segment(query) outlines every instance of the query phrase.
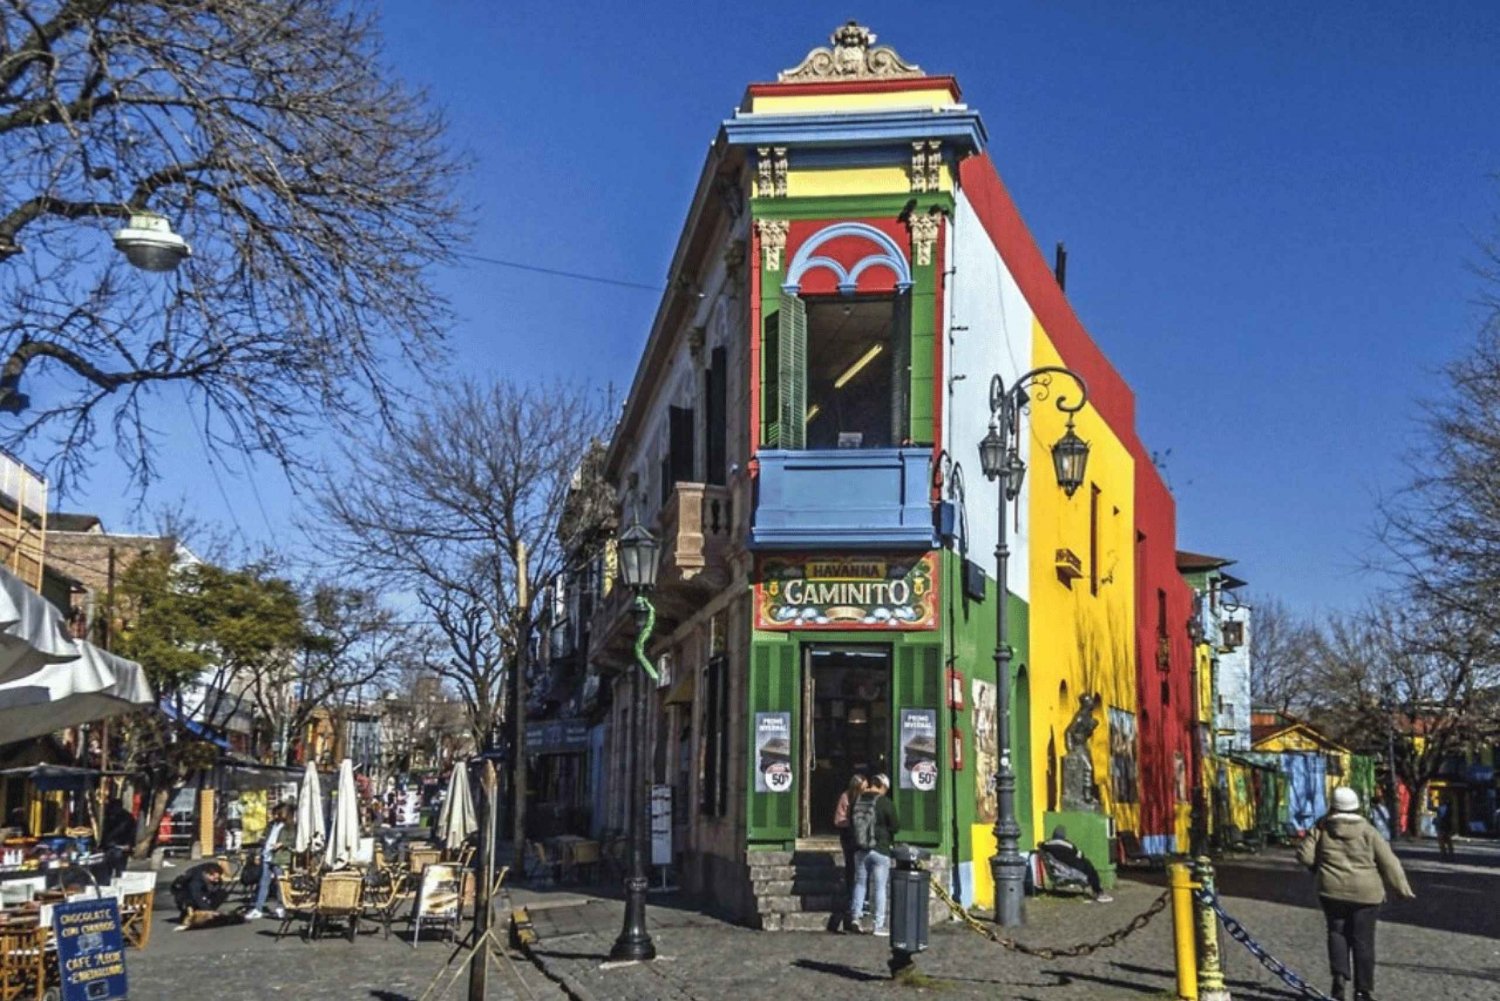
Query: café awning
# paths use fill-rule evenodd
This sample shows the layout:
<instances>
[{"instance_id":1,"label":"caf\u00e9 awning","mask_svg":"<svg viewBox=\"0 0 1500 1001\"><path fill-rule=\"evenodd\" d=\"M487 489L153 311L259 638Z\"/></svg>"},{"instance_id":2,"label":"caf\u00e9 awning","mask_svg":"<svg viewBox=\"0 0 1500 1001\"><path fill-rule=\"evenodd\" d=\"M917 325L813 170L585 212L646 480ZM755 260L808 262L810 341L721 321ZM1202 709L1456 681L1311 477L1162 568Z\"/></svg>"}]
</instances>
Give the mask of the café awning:
<instances>
[{"instance_id":1,"label":"caf\u00e9 awning","mask_svg":"<svg viewBox=\"0 0 1500 1001\"><path fill-rule=\"evenodd\" d=\"M17 576L0 566L0 684L33 675L49 665L74 660L79 657L78 642L71 637L61 612Z\"/></svg>"},{"instance_id":2,"label":"caf\u00e9 awning","mask_svg":"<svg viewBox=\"0 0 1500 1001\"><path fill-rule=\"evenodd\" d=\"M136 711L154 704L154 694L140 665L107 652L85 641L72 641L73 655L69 661L46 664L21 678L0 684L0 742L8 743L42 736L54 731Z\"/></svg>"}]
</instances>

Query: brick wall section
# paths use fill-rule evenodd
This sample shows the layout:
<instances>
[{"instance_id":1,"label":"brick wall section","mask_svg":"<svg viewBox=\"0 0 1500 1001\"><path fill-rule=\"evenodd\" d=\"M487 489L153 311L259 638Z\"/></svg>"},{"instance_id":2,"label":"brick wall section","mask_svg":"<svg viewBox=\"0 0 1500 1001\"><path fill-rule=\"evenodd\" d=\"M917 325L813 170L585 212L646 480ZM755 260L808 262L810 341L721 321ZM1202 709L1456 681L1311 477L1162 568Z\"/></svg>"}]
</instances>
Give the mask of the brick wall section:
<instances>
[{"instance_id":1,"label":"brick wall section","mask_svg":"<svg viewBox=\"0 0 1500 1001\"><path fill-rule=\"evenodd\" d=\"M142 554L154 551L169 554L175 551L177 541L171 537L113 534L98 532L49 532L46 541L46 562L49 567L83 585L85 593L73 595L73 615L75 630L82 636L97 641L101 639L94 618L95 609L102 605L108 590L109 551L114 548L116 563L115 572L117 581L129 565Z\"/></svg>"}]
</instances>

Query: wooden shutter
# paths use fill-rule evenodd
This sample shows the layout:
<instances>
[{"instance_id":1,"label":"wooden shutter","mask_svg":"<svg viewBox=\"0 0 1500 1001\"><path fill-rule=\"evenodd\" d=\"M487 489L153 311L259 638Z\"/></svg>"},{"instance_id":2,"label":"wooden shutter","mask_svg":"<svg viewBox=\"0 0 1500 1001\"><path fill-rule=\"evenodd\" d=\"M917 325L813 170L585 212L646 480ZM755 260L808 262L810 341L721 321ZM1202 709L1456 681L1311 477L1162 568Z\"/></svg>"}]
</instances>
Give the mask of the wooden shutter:
<instances>
[{"instance_id":1,"label":"wooden shutter","mask_svg":"<svg viewBox=\"0 0 1500 1001\"><path fill-rule=\"evenodd\" d=\"M800 767L795 766L793 787L784 793L755 793L755 773L758 763L755 757L755 713L760 712L787 712L791 721L792 759L795 764L801 762L801 742L798 721L798 646L795 642L769 641L756 643L753 648L747 726L746 754L748 809L748 840L753 841L792 841L795 837L796 807L800 794L798 786L804 779Z\"/></svg>"},{"instance_id":2,"label":"wooden shutter","mask_svg":"<svg viewBox=\"0 0 1500 1001\"><path fill-rule=\"evenodd\" d=\"M692 409L672 406L669 410L669 470L671 485L682 482L696 482L695 469L694 413Z\"/></svg>"},{"instance_id":3,"label":"wooden shutter","mask_svg":"<svg viewBox=\"0 0 1500 1001\"><path fill-rule=\"evenodd\" d=\"M941 647L936 644L919 645L908 643L895 646L895 683L897 712L893 720L892 776L894 788L892 794L901 822L898 840L933 846L941 841L942 807L948 794L946 786L951 780L947 713L943 711L943 673L941 665ZM900 788L899 776L894 772L901 767L899 740L899 709L931 709L938 719L939 781L937 788L929 792Z\"/></svg>"},{"instance_id":4,"label":"wooden shutter","mask_svg":"<svg viewBox=\"0 0 1500 1001\"><path fill-rule=\"evenodd\" d=\"M805 420L807 408L806 391L807 321L805 304L797 294L782 292L778 315L778 361L779 439L776 447L784 449L802 449L806 447Z\"/></svg>"},{"instance_id":5,"label":"wooden shutter","mask_svg":"<svg viewBox=\"0 0 1500 1001\"><path fill-rule=\"evenodd\" d=\"M710 367L706 374L706 482L711 485L725 485L727 481L727 351L723 346L712 350Z\"/></svg>"}]
</instances>

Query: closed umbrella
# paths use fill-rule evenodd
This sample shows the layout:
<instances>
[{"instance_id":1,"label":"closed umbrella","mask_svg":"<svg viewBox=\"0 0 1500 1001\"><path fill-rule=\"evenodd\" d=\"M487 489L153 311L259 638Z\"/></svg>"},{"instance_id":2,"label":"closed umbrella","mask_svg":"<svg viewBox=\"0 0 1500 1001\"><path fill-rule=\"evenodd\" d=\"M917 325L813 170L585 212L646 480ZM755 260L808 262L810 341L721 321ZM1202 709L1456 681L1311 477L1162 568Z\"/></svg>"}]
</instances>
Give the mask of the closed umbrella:
<instances>
[{"instance_id":1,"label":"closed umbrella","mask_svg":"<svg viewBox=\"0 0 1500 1001\"><path fill-rule=\"evenodd\" d=\"M341 763L332 823L325 851L325 863L330 866L340 862L349 863L355 859L358 851L360 836L358 801L351 759L345 758Z\"/></svg>"},{"instance_id":2,"label":"closed umbrella","mask_svg":"<svg viewBox=\"0 0 1500 1001\"><path fill-rule=\"evenodd\" d=\"M470 791L466 766L460 762L453 769L438 819L437 830L439 839L450 849L462 842L477 829L476 815Z\"/></svg>"},{"instance_id":3,"label":"closed umbrella","mask_svg":"<svg viewBox=\"0 0 1500 1001\"><path fill-rule=\"evenodd\" d=\"M131 712L154 704L154 695L140 665L109 653L87 642L77 641L77 657L71 661L46 665L23 678L0 684L0 742L18 741L38 737L57 730Z\"/></svg>"},{"instance_id":4,"label":"closed umbrella","mask_svg":"<svg viewBox=\"0 0 1500 1001\"><path fill-rule=\"evenodd\" d=\"M313 764L310 760L307 765L299 788L294 849L298 854L312 850L315 842L321 847L325 829L320 779Z\"/></svg>"}]
</instances>

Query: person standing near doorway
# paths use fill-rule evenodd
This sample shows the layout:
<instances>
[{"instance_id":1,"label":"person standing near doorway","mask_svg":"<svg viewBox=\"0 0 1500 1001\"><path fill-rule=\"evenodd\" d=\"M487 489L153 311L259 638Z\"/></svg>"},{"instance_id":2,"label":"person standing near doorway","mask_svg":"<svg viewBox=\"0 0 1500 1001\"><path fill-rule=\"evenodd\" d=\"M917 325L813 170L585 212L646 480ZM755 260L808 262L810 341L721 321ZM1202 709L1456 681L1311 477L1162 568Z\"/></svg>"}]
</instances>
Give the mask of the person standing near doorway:
<instances>
[{"instance_id":1,"label":"person standing near doorway","mask_svg":"<svg viewBox=\"0 0 1500 1001\"><path fill-rule=\"evenodd\" d=\"M850 809L867 787L865 775L856 773L851 778L846 788L840 795L835 806L833 823L838 832L844 860L844 877L845 907L842 914L837 915L830 930L837 932L843 930L858 931L850 916L852 909L852 895L855 878L855 857L857 852L850 821Z\"/></svg>"},{"instance_id":2,"label":"person standing near doorway","mask_svg":"<svg viewBox=\"0 0 1500 1001\"><path fill-rule=\"evenodd\" d=\"M1435 805L1435 824L1437 840L1441 859L1452 860L1456 854L1454 842L1457 826L1456 814L1451 800L1437 795Z\"/></svg>"},{"instance_id":3,"label":"person standing near doorway","mask_svg":"<svg viewBox=\"0 0 1500 1001\"><path fill-rule=\"evenodd\" d=\"M1333 979L1330 997L1344 1001L1346 986L1352 975L1355 1001L1373 1001L1376 920L1388 886L1404 899L1415 898L1400 863L1389 844L1359 812L1359 796L1349 787L1338 787L1332 795L1332 810L1297 847L1297 860L1315 873L1318 896L1325 916L1330 967Z\"/></svg>"},{"instance_id":4,"label":"person standing near doorway","mask_svg":"<svg viewBox=\"0 0 1500 1001\"><path fill-rule=\"evenodd\" d=\"M873 933L877 936L888 936L887 921L888 892L894 836L900 828L898 814L888 795L890 786L888 777L881 773L871 779L865 791L858 796L850 810L850 826L856 850L854 892L851 900L849 924L857 933L864 933L859 919L873 882Z\"/></svg>"}]
</instances>

